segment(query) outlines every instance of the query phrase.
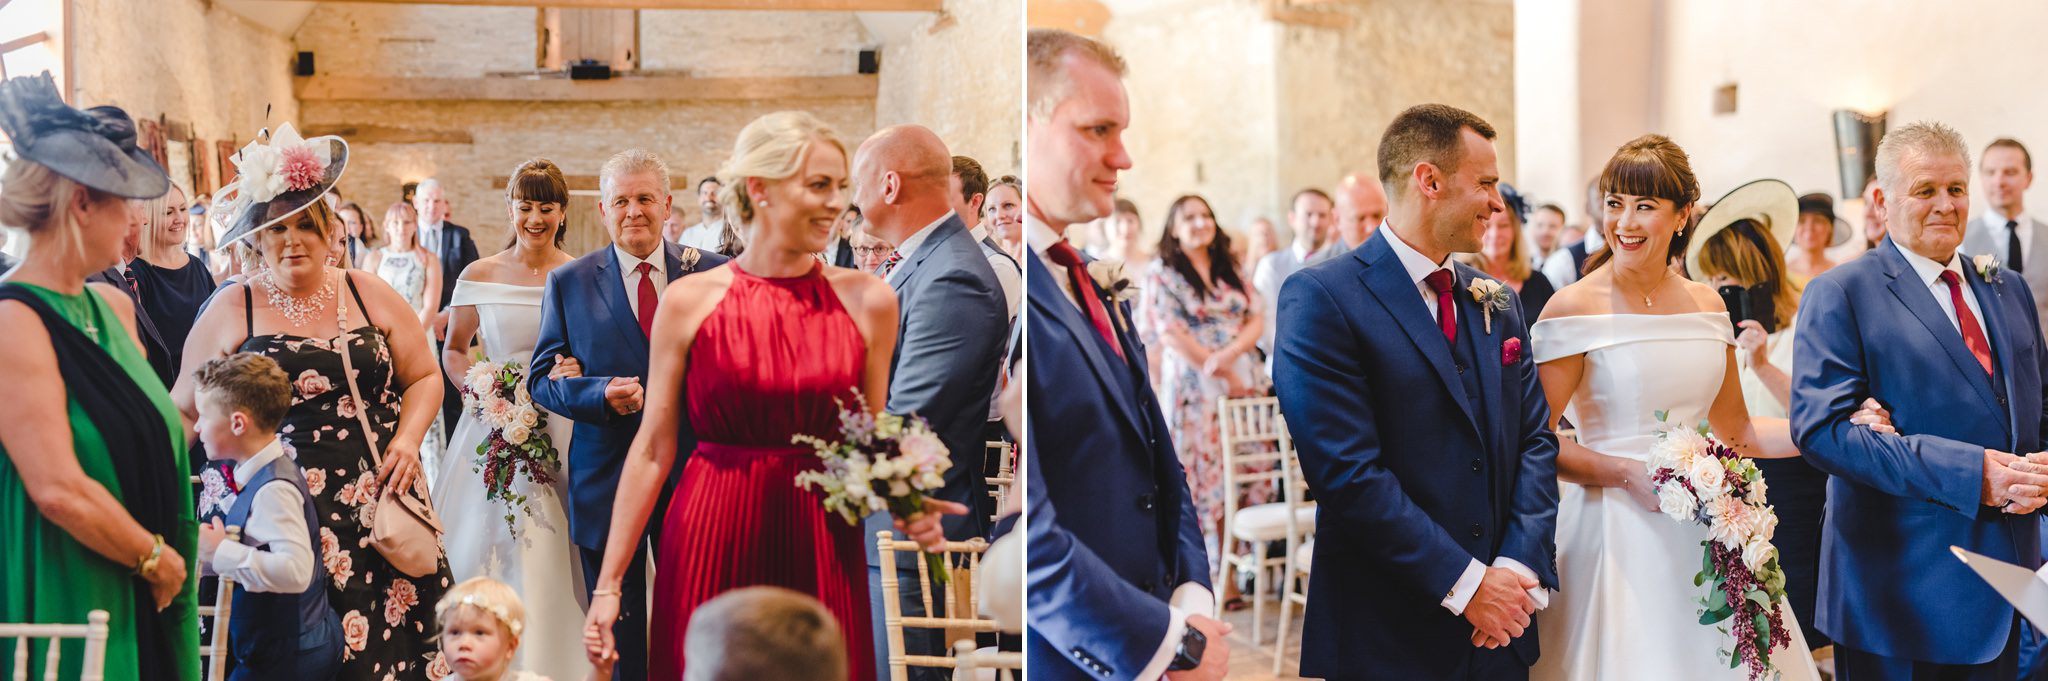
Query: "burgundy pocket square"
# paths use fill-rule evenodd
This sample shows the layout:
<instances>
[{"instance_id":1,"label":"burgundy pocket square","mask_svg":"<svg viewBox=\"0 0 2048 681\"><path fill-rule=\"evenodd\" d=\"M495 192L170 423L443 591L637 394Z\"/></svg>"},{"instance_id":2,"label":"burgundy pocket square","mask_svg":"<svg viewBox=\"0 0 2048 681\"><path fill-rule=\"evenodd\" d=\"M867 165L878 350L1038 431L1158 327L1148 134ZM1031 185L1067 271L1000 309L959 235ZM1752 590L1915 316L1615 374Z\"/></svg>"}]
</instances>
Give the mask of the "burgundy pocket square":
<instances>
[{"instance_id":1,"label":"burgundy pocket square","mask_svg":"<svg viewBox=\"0 0 2048 681\"><path fill-rule=\"evenodd\" d=\"M1502 366L1511 366L1520 361L1522 354L1522 342L1520 338L1510 337L1503 343L1501 362Z\"/></svg>"}]
</instances>

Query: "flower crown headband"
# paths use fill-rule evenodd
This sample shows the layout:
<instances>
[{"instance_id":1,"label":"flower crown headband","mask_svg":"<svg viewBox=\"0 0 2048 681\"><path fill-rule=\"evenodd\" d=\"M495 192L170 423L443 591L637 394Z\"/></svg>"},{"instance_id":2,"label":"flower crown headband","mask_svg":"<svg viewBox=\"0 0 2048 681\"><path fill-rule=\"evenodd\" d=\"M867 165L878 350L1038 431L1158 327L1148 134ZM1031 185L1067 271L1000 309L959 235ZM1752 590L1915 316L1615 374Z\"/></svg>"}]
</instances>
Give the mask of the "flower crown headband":
<instances>
[{"instance_id":1,"label":"flower crown headband","mask_svg":"<svg viewBox=\"0 0 2048 681\"><path fill-rule=\"evenodd\" d=\"M456 600L450 601L443 601L437 609L437 617L445 620L450 611L458 607L467 606L492 615L509 630L513 637L521 637L523 629L523 621L512 618L505 607L480 594L470 593Z\"/></svg>"}]
</instances>

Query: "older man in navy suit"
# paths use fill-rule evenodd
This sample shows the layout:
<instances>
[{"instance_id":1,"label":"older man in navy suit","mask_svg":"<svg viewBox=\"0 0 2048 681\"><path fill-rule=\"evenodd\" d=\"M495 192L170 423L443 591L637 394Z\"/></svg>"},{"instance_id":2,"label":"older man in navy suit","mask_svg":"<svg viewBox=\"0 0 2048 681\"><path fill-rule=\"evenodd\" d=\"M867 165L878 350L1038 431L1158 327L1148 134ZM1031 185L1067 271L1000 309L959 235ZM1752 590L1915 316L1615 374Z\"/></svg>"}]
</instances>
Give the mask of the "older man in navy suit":
<instances>
[{"instance_id":1,"label":"older man in navy suit","mask_svg":"<svg viewBox=\"0 0 2048 681\"><path fill-rule=\"evenodd\" d=\"M1116 175L1132 164L1120 140L1129 118L1122 59L1106 45L1063 31L1040 29L1028 33L1029 75L1027 238L1027 362L1030 399L1027 422L1028 656L1033 679L1222 679L1227 670L1229 626L1212 618L1214 604L1204 546L1183 472L1150 384L1127 306L1104 293L1078 252L1060 237L1068 227L1111 214Z\"/></svg>"},{"instance_id":2,"label":"older man in navy suit","mask_svg":"<svg viewBox=\"0 0 2048 681\"><path fill-rule=\"evenodd\" d=\"M721 265L725 257L664 241L659 231L671 208L667 166L651 153L634 149L613 156L600 171L601 213L614 243L550 272L544 295L542 325L529 375L534 402L575 422L567 460L570 534L580 550L586 591L592 591L601 570L617 486L631 444L640 425L650 348L649 335L660 295L670 281ZM646 547L644 542L633 558L619 593L602 595L622 599L614 627L619 660L615 679L639 681L646 678ZM658 538L670 490L683 467L679 460L647 525L647 539ZM678 433L678 453L694 451L694 437L685 419Z\"/></svg>"},{"instance_id":3,"label":"older man in navy suit","mask_svg":"<svg viewBox=\"0 0 2048 681\"><path fill-rule=\"evenodd\" d=\"M1968 214L1969 153L1958 133L1939 123L1915 123L1887 133L1877 152L1877 202L1889 235L1870 253L1822 274L1806 286L1795 343L1791 423L1798 446L1815 466L1831 474L1823 536L1816 626L1836 641L1837 678L1846 681L1925 679L2010 680L2016 676L2020 630L2014 609L1949 553L1952 545L2032 568L2041 564L2038 514L2048 479L2037 459L2048 424L2043 391L2048 349L2042 342L2037 311L2024 278L1984 257L1982 263L1959 252ZM1898 436L1852 426L1851 417L1866 394L1891 410Z\"/></svg>"}]
</instances>

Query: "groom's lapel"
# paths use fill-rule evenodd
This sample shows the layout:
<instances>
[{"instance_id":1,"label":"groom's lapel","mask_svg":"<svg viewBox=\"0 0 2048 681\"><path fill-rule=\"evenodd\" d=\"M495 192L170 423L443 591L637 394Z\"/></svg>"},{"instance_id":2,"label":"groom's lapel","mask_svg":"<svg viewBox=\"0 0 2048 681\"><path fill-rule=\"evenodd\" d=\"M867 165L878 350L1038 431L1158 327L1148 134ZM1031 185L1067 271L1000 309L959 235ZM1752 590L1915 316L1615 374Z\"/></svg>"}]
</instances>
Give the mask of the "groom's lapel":
<instances>
[{"instance_id":1,"label":"groom's lapel","mask_svg":"<svg viewBox=\"0 0 2048 681\"><path fill-rule=\"evenodd\" d=\"M1371 241L1359 256L1368 266L1360 275L1366 288L1390 314L1440 379L1445 389L1461 407L1469 423L1477 430L1473 406L1464 394L1463 386L1455 376L1451 351L1439 327L1422 301L1418 290L1397 256L1383 239L1394 238L1383 230L1374 237L1383 240L1374 245Z\"/></svg>"},{"instance_id":2,"label":"groom's lapel","mask_svg":"<svg viewBox=\"0 0 2048 681\"><path fill-rule=\"evenodd\" d=\"M1462 265L1453 265L1458 279L1453 294L1459 311L1462 328L1460 332L1473 340L1475 368L1479 371L1482 403L1487 406L1489 443L1501 443L1509 441L1503 428L1510 420L1502 406L1500 357L1506 323L1506 311L1498 311L1493 314L1490 331L1482 307L1467 290L1478 272Z\"/></svg>"},{"instance_id":3,"label":"groom's lapel","mask_svg":"<svg viewBox=\"0 0 2048 681\"><path fill-rule=\"evenodd\" d=\"M2006 412L1998 404L1988 378L1974 356L1969 353L1962 337L1956 327L1940 309L1926 283L1920 280L1917 273L1897 250L1897 246L1886 239L1889 246L1881 245L1880 257L1887 258L1887 274L1892 278L1888 286L1891 292L1926 329L1949 357L1963 380L1971 385L1987 409L1995 413Z\"/></svg>"}]
</instances>

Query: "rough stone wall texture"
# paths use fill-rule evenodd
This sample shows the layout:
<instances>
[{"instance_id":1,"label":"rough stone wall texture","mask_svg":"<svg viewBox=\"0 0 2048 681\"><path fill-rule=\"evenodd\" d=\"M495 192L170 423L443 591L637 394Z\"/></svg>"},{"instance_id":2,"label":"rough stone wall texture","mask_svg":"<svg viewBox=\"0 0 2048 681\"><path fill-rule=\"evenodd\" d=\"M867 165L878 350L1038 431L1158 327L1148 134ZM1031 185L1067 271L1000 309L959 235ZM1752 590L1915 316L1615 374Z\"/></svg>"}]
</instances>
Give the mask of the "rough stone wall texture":
<instances>
[{"instance_id":1,"label":"rough stone wall texture","mask_svg":"<svg viewBox=\"0 0 2048 681\"><path fill-rule=\"evenodd\" d=\"M1374 172L1379 135L1396 113L1417 103L1440 102L1471 110L1496 126L1502 170L1514 168L1513 25L1511 0L1383 0L1324 4L1300 10L1312 19L1342 21L1343 27L1275 21L1257 0L1123 0L1108 3L1113 15L1104 33L1129 62L1132 127L1125 137L1135 164L1126 175L1120 192L1138 203L1146 227L1155 237L1165 223L1164 211L1178 194L1198 193L1210 201L1223 227L1238 234L1253 216L1267 216L1284 232L1287 199L1304 186L1331 189L1346 171Z\"/></svg>"},{"instance_id":2,"label":"rough stone wall texture","mask_svg":"<svg viewBox=\"0 0 2048 681\"><path fill-rule=\"evenodd\" d=\"M300 113L291 86L292 49L288 39L218 6L208 7L197 0L73 0L74 74L78 105L118 105L137 118L189 123L198 139L209 142L231 140L246 144L262 127L296 119ZM191 161L173 152L173 171ZM177 177L181 186L190 183L185 177ZM265 106L272 107L266 121Z\"/></svg>"},{"instance_id":3,"label":"rough stone wall texture","mask_svg":"<svg viewBox=\"0 0 2048 681\"><path fill-rule=\"evenodd\" d=\"M875 127L914 122L931 128L946 142L953 153L973 157L994 177L1006 174L1021 175L1022 0L948 0L943 14L927 18L910 31L907 39L888 46L883 54Z\"/></svg>"},{"instance_id":4,"label":"rough stone wall texture","mask_svg":"<svg viewBox=\"0 0 2048 681\"><path fill-rule=\"evenodd\" d=\"M795 76L843 75L857 73L858 52L873 42L854 13L829 12L699 11L649 10L640 12L641 69L679 71L702 77Z\"/></svg>"},{"instance_id":5,"label":"rough stone wall texture","mask_svg":"<svg viewBox=\"0 0 2048 681\"><path fill-rule=\"evenodd\" d=\"M370 3L321 3L307 16L292 39L298 50L314 51L319 75L370 77L476 77L489 74L535 70L538 9L527 7L495 7Z\"/></svg>"}]
</instances>

